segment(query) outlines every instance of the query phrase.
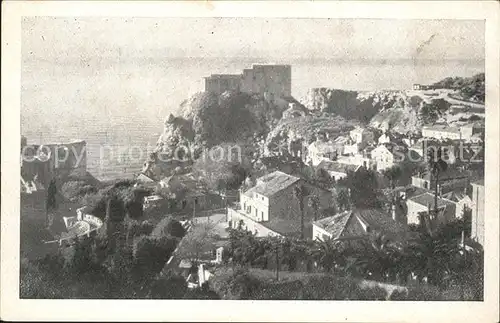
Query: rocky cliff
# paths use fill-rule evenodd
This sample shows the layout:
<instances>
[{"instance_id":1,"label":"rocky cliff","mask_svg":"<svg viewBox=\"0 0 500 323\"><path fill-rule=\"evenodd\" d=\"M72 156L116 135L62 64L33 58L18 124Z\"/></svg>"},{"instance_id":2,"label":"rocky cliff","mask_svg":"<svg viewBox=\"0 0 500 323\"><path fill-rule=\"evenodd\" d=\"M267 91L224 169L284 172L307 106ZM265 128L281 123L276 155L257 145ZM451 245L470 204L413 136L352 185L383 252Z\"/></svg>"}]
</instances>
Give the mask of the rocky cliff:
<instances>
[{"instance_id":1,"label":"rocky cliff","mask_svg":"<svg viewBox=\"0 0 500 323\"><path fill-rule=\"evenodd\" d=\"M319 88L311 89L303 100L306 107L311 111L318 111L342 117L347 120L356 120L369 126L385 131L389 131L403 134L419 132L422 126L438 122L453 125L459 120L466 122L475 113L481 116L481 108L465 112L457 112L449 108L453 105L457 105L457 100L453 99L457 91L446 89L442 89L430 91L384 91L366 92L346 91L334 89ZM484 111L482 117L475 116L474 119L484 118Z\"/></svg>"},{"instance_id":2,"label":"rocky cliff","mask_svg":"<svg viewBox=\"0 0 500 323\"><path fill-rule=\"evenodd\" d=\"M178 109L177 117L171 114L165 119L164 130L157 142L156 148L144 165L143 172L152 176L167 174L172 167L182 166L178 160L186 157L190 159L197 158L202 151L223 143L238 143L247 149L259 150L258 145L277 124L293 99L270 102L260 95L251 95L239 92L226 92L220 95L206 92L202 92L195 95L183 102ZM181 149L184 154L190 155L178 156Z\"/></svg>"}]
</instances>

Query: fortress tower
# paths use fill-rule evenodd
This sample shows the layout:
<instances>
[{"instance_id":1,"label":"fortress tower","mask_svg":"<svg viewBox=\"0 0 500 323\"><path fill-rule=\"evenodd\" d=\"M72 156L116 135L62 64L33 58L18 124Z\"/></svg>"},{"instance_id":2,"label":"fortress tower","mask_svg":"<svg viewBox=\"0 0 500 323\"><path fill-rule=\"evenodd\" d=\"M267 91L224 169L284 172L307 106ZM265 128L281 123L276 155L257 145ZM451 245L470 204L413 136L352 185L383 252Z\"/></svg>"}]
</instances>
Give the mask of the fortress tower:
<instances>
[{"instance_id":1,"label":"fortress tower","mask_svg":"<svg viewBox=\"0 0 500 323\"><path fill-rule=\"evenodd\" d=\"M217 74L205 78L205 91L220 94L227 90L238 91L253 94L260 94L272 101L278 98L285 98L291 96L291 65L268 65L254 64L251 69L244 69L242 74Z\"/></svg>"}]
</instances>

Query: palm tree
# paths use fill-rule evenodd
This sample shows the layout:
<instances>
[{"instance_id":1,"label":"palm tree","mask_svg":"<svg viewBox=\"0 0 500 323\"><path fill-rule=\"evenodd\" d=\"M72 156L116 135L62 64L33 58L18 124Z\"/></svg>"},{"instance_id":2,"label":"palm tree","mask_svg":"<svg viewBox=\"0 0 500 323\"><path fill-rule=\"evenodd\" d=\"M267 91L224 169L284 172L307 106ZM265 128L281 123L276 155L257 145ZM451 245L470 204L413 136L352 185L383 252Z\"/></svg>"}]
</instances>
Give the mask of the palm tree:
<instances>
[{"instance_id":1,"label":"palm tree","mask_svg":"<svg viewBox=\"0 0 500 323\"><path fill-rule=\"evenodd\" d=\"M318 213L319 207L320 202L318 196L314 195L313 195L309 197L308 201L308 205L314 212L314 221L317 221L318 217Z\"/></svg>"},{"instance_id":2,"label":"palm tree","mask_svg":"<svg viewBox=\"0 0 500 323\"><path fill-rule=\"evenodd\" d=\"M301 239L304 239L304 230L305 232L304 225L304 202L305 190L303 186L302 185L298 185L294 187L294 195L297 200L298 200L300 212L301 214Z\"/></svg>"},{"instance_id":3,"label":"palm tree","mask_svg":"<svg viewBox=\"0 0 500 323\"><path fill-rule=\"evenodd\" d=\"M329 272L337 266L343 263L341 259L343 255L342 256L341 251L339 248L340 243L331 238L316 242L315 255L316 260L319 265L327 272Z\"/></svg>"}]
</instances>

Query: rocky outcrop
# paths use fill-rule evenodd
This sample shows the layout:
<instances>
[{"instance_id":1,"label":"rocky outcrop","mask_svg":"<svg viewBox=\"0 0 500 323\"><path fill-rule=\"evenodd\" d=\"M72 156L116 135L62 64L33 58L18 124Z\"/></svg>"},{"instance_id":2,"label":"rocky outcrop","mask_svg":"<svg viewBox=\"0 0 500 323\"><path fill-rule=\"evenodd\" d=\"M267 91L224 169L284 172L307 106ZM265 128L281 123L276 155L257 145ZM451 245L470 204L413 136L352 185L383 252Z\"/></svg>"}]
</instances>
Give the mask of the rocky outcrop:
<instances>
[{"instance_id":1,"label":"rocky outcrop","mask_svg":"<svg viewBox=\"0 0 500 323\"><path fill-rule=\"evenodd\" d=\"M355 119L366 123L370 121L373 116L377 114L383 102L376 100L381 98L377 96L364 96L355 91L349 91L325 88L315 88L309 90L304 100L304 104L308 109L318 111L335 114L347 119Z\"/></svg>"},{"instance_id":2,"label":"rocky outcrop","mask_svg":"<svg viewBox=\"0 0 500 323\"><path fill-rule=\"evenodd\" d=\"M240 143L244 146L257 146L282 117L283 113L288 107L288 101L280 99L272 103L259 95L254 95L238 92L225 92L219 95L214 93L202 92L195 95L186 100L180 105L177 116L171 114L166 118L163 132L159 138L154 151L145 163L142 172L154 177L169 175L173 168L185 166L178 159L195 160L203 150L211 148L222 143ZM182 149L182 156L178 155Z\"/></svg>"}]
</instances>

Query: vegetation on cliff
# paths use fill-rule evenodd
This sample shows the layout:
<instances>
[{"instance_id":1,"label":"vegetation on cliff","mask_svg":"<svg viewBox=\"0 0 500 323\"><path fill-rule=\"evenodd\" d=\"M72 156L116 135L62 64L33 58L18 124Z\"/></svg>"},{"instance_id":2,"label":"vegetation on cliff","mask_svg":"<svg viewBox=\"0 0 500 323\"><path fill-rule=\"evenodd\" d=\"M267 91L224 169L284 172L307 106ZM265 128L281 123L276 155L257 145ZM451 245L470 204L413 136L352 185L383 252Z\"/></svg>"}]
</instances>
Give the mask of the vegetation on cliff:
<instances>
[{"instance_id":1,"label":"vegetation on cliff","mask_svg":"<svg viewBox=\"0 0 500 323\"><path fill-rule=\"evenodd\" d=\"M432 88L458 90L458 96L465 100L481 102L485 102L485 73L480 73L470 77L448 77L442 80L431 85Z\"/></svg>"}]
</instances>

